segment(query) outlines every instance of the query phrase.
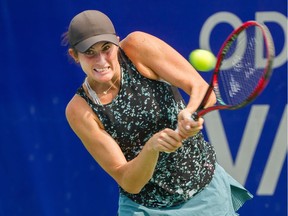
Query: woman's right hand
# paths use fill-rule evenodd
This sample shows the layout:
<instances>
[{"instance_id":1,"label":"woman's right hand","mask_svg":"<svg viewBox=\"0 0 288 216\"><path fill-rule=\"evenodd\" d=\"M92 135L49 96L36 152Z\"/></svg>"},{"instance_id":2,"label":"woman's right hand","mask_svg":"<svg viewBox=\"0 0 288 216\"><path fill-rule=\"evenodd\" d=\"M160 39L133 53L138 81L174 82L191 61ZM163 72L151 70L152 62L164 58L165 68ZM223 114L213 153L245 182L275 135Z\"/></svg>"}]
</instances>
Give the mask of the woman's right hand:
<instances>
[{"instance_id":1,"label":"woman's right hand","mask_svg":"<svg viewBox=\"0 0 288 216\"><path fill-rule=\"evenodd\" d=\"M167 128L155 134L148 140L147 144L155 151L160 152L164 152L169 153L174 152L179 148L182 146L182 138L179 134L179 133L174 130Z\"/></svg>"}]
</instances>

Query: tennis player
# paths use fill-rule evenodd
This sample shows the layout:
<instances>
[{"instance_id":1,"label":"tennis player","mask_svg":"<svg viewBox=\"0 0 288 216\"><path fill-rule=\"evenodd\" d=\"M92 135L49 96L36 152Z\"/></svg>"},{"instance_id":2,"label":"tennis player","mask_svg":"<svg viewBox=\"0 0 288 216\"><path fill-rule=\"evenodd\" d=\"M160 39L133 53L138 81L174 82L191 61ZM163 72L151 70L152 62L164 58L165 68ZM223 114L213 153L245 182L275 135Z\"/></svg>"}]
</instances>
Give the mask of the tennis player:
<instances>
[{"instance_id":1,"label":"tennis player","mask_svg":"<svg viewBox=\"0 0 288 216\"><path fill-rule=\"evenodd\" d=\"M245 201L252 198L251 194L241 185L228 174L224 170L216 161L216 156L213 146L204 139L201 131L204 121L201 117L198 121L193 121L190 116L195 112L205 93L208 85L191 65L176 51L163 41L149 34L141 32L133 32L121 41L117 35L110 19L100 11L88 10L77 14L72 20L64 39L69 46L68 53L81 67L86 76L85 80L67 106L66 111L67 120L73 130L81 140L88 151L101 167L118 183L120 190L118 215L123 216L160 215L171 216L235 216L237 211ZM183 89L190 97L189 103L185 104L177 88ZM215 102L215 95L212 95L205 106L212 106Z\"/></svg>"}]
</instances>

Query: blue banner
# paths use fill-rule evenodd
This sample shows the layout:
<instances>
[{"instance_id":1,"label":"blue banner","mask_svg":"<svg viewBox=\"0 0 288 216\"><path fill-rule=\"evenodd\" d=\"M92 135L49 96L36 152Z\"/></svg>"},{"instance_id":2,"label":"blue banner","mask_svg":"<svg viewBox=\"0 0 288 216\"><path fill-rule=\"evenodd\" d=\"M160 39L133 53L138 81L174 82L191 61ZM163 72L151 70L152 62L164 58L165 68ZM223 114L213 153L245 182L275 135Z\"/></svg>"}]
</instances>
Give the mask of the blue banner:
<instances>
[{"instance_id":1,"label":"blue banner","mask_svg":"<svg viewBox=\"0 0 288 216\"><path fill-rule=\"evenodd\" d=\"M187 58L192 50L200 48L210 50L216 55L222 43L231 31L245 21L254 20L265 23L270 30L274 41L276 54L273 69L273 76L265 91L249 106L237 111L216 111L206 115L204 132L206 137L216 148L219 163L255 196L253 200L247 202L239 212L243 216L261 215L266 216L281 216L287 214L287 1L249 0L196 1L186 0L175 1L153 0L137 1L129 0L115 1L101 0L87 1L56 0L42 1L0 0L0 84L1 88L0 103L0 216L91 216L111 216L116 215L118 204L118 189L115 181L103 171L88 153L80 141L70 128L65 117L65 107L83 81L85 73L68 58L67 47L61 45L61 35L66 31L72 17L83 10L90 9L100 10L107 14L114 23L117 33L122 39L132 31L142 31L150 33L164 40ZM209 81L212 73L201 73L205 80Z\"/></svg>"}]
</instances>

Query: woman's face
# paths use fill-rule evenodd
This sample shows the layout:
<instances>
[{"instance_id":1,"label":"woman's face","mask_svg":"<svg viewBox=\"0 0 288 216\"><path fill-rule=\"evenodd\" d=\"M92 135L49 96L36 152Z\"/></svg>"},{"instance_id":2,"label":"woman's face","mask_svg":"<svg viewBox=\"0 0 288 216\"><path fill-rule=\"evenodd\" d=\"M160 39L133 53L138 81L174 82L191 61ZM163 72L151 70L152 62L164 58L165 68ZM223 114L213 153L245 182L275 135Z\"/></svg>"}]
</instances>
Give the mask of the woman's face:
<instances>
[{"instance_id":1,"label":"woman's face","mask_svg":"<svg viewBox=\"0 0 288 216\"><path fill-rule=\"evenodd\" d=\"M79 62L84 72L88 78L92 79L97 82L100 83L106 82L111 80L115 73L120 73L120 66L118 60L118 51L119 47L109 42L98 42L89 48L86 52L82 53L75 54L72 49L69 52L76 62Z\"/></svg>"}]
</instances>

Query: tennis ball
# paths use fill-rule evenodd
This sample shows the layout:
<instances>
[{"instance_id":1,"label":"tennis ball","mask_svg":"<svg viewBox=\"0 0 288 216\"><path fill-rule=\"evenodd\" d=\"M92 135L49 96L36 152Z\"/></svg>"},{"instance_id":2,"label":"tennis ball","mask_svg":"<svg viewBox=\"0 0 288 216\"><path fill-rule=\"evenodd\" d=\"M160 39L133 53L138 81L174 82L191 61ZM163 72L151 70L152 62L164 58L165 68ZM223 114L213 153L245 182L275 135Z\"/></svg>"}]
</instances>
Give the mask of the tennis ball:
<instances>
[{"instance_id":1,"label":"tennis ball","mask_svg":"<svg viewBox=\"0 0 288 216\"><path fill-rule=\"evenodd\" d=\"M197 49L193 51L192 51L189 56L189 61L194 68L199 71L205 72L214 69L216 62L216 57L209 51L201 49Z\"/></svg>"}]
</instances>

